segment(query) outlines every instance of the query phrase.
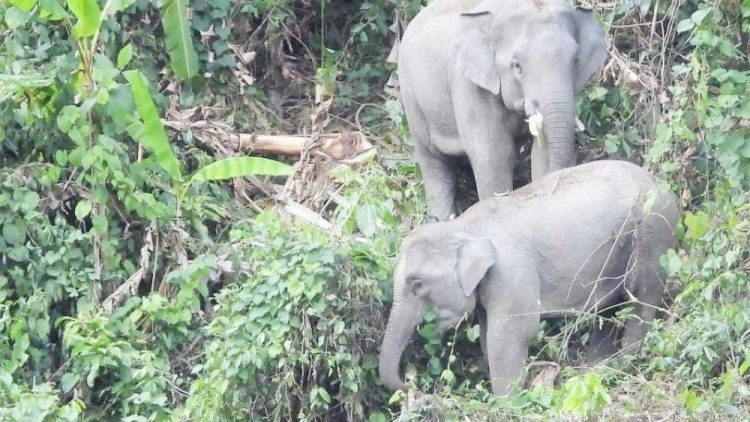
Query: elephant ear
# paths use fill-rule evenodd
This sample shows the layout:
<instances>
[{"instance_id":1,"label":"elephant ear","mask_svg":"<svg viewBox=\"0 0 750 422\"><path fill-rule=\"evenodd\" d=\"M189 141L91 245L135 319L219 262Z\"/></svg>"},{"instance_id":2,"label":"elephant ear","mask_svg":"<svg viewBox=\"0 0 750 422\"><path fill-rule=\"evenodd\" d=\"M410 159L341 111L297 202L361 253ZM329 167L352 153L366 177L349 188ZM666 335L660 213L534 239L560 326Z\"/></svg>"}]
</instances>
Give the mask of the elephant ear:
<instances>
[{"instance_id":1,"label":"elephant ear","mask_svg":"<svg viewBox=\"0 0 750 422\"><path fill-rule=\"evenodd\" d=\"M603 32L594 15L591 11L592 10L578 7L574 12L574 16L578 29L578 34L579 54L575 78L575 89L578 89L585 85L592 75L607 60L608 56L606 43Z\"/></svg>"},{"instance_id":2,"label":"elephant ear","mask_svg":"<svg viewBox=\"0 0 750 422\"><path fill-rule=\"evenodd\" d=\"M479 283L484 277L489 269L496 261L496 250L492 242L486 239L471 239L462 244L458 249L455 269L459 283L465 296L470 297Z\"/></svg>"},{"instance_id":3,"label":"elephant ear","mask_svg":"<svg viewBox=\"0 0 750 422\"><path fill-rule=\"evenodd\" d=\"M459 20L459 28L453 39L449 51L450 58L459 72L474 83L496 95L500 93L500 78L495 64L494 55L489 34L489 27L494 15L488 11L470 11L461 14Z\"/></svg>"}]
</instances>

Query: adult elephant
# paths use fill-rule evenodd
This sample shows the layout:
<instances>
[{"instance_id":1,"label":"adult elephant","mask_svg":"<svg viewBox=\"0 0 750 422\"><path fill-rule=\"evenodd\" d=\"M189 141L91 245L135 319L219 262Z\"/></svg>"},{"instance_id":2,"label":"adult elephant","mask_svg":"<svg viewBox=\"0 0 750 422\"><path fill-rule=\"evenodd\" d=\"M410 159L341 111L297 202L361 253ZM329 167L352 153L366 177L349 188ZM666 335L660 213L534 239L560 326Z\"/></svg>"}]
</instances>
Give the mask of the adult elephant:
<instances>
[{"instance_id":1,"label":"adult elephant","mask_svg":"<svg viewBox=\"0 0 750 422\"><path fill-rule=\"evenodd\" d=\"M489 365L492 389L495 394L504 395L521 374L529 342L539 330L540 318L601 312L611 316L623 305L634 307L623 329L606 319L592 328L587 352L590 362L609 355L621 348L631 351L636 350L664 298L666 274L660 264L661 256L678 245L674 231L680 215L675 194L660 190L658 181L647 171L631 163L605 160L592 162L554 172L506 195L480 201L455 219L420 226L404 240L393 277L394 299L380 353L380 376L389 389L407 389L399 374L399 363L404 349L427 307L436 310L438 330L442 332L459 322L465 314L479 308L480 341Z\"/></svg>"},{"instance_id":2,"label":"adult elephant","mask_svg":"<svg viewBox=\"0 0 750 422\"><path fill-rule=\"evenodd\" d=\"M545 174L575 164L575 127L574 90L585 84L607 56L603 33L591 12L572 8L563 0L435 0L420 12L408 26L402 38L398 55L399 84L406 116L415 144L415 151L423 176L428 202L428 212L442 220L455 213L455 181L452 157L468 156L474 175L480 200L512 189L512 178L518 150L516 144L523 141L524 117L541 114L545 142L534 142L532 149L532 181Z\"/></svg>"}]
</instances>

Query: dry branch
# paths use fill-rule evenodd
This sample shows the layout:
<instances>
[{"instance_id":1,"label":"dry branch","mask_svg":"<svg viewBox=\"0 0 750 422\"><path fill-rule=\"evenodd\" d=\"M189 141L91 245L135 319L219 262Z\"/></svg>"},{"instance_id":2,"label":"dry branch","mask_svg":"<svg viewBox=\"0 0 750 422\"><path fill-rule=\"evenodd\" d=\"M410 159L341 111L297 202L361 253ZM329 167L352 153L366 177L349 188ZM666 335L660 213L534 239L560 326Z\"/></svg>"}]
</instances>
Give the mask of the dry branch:
<instances>
[{"instance_id":1,"label":"dry branch","mask_svg":"<svg viewBox=\"0 0 750 422\"><path fill-rule=\"evenodd\" d=\"M302 205L291 200L287 200L284 205L284 211L285 211L292 215L300 218L318 226L324 230L329 231L333 229L333 225L317 213Z\"/></svg>"},{"instance_id":2,"label":"dry branch","mask_svg":"<svg viewBox=\"0 0 750 422\"><path fill-rule=\"evenodd\" d=\"M275 187L268 182L253 177L246 179L268 198L273 198L277 204L277 211L305 220L326 230L333 230L333 226L324 215L332 202L337 202L328 195L339 190L341 183L327 176L330 171L339 166L358 166L372 159L376 154L376 150L362 130L322 133L330 119L328 111L333 99L324 99L323 89L316 89L316 106L311 116L311 126L301 134L262 134L238 133L226 122L218 118L208 118L210 112L200 107L182 110L175 108L168 111L162 122L165 126L177 132L189 132L218 158L246 155L253 153L280 154L298 158L294 175L288 177L283 187ZM258 209L251 194L246 191L244 181L238 179L233 185L237 197L246 200Z\"/></svg>"},{"instance_id":3,"label":"dry branch","mask_svg":"<svg viewBox=\"0 0 750 422\"><path fill-rule=\"evenodd\" d=\"M166 119L161 120L164 125L176 131L185 131L190 130L196 138L214 150L220 150L224 153L228 150L249 152L253 151L297 156L302 154L312 137L303 135L260 135L244 133L237 134L229 125L222 121L199 120L191 121L195 111L187 111L182 113L178 111L170 111ZM309 154L313 156L320 155L349 164L355 164L363 162L375 156L375 149L362 132L354 131L338 133L322 133L317 136L318 142L310 148Z\"/></svg>"},{"instance_id":4,"label":"dry branch","mask_svg":"<svg viewBox=\"0 0 750 422\"><path fill-rule=\"evenodd\" d=\"M310 151L311 155L322 154L335 160L353 160L360 163L373 156L376 151L361 132L345 132L340 134L319 134L320 146L313 147ZM229 146L236 151L256 151L282 154L287 155L300 155L309 141L309 137L298 135L277 135L231 134L229 138Z\"/></svg>"},{"instance_id":5,"label":"dry branch","mask_svg":"<svg viewBox=\"0 0 750 422\"><path fill-rule=\"evenodd\" d=\"M141 249L141 255L139 263L139 268L130 277L102 302L102 306L105 311L109 313L122 302L127 295L133 295L137 293L140 284L147 271L151 254L154 249L153 238L153 233L156 228L153 222L146 230L144 243Z\"/></svg>"}]
</instances>

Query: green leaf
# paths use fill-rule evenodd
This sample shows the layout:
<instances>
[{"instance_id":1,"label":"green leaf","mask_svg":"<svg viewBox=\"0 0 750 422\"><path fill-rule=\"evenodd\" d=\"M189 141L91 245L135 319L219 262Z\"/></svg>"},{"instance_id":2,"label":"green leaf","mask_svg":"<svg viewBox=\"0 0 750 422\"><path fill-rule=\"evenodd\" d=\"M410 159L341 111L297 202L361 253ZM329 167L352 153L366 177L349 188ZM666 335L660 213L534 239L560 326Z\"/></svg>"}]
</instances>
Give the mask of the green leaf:
<instances>
[{"instance_id":1,"label":"green leaf","mask_svg":"<svg viewBox=\"0 0 750 422\"><path fill-rule=\"evenodd\" d=\"M170 63L172 68L176 75L180 80L184 80L196 75L198 71L198 59L197 54L192 43L192 30L191 23L187 18L187 13L186 0L170 0L161 11L163 28L166 36L165 42L170 56Z\"/></svg>"},{"instance_id":2,"label":"green leaf","mask_svg":"<svg viewBox=\"0 0 750 422\"><path fill-rule=\"evenodd\" d=\"M284 163L260 157L230 157L212 163L202 168L192 176L193 180L201 181L222 180L238 177L257 175L279 176L290 175L294 173L294 168Z\"/></svg>"},{"instance_id":3,"label":"green leaf","mask_svg":"<svg viewBox=\"0 0 750 422\"><path fill-rule=\"evenodd\" d=\"M682 265L682 261L674 250L669 249L666 254L661 256L660 263L667 273L668 276L671 276L675 274L681 269Z\"/></svg>"},{"instance_id":4,"label":"green leaf","mask_svg":"<svg viewBox=\"0 0 750 422\"><path fill-rule=\"evenodd\" d=\"M132 58L133 50L132 43L129 43L120 50L117 56L117 68L121 70L129 63Z\"/></svg>"},{"instance_id":5,"label":"green leaf","mask_svg":"<svg viewBox=\"0 0 750 422\"><path fill-rule=\"evenodd\" d=\"M694 12L691 16L691 20L696 24L700 24L710 12L710 8L706 8L704 9L700 9Z\"/></svg>"},{"instance_id":6,"label":"green leaf","mask_svg":"<svg viewBox=\"0 0 750 422\"><path fill-rule=\"evenodd\" d=\"M388 406L391 406L395 404L403 402L406 398L406 394L403 390L399 390L395 392L394 392L389 399L388 404Z\"/></svg>"},{"instance_id":7,"label":"green leaf","mask_svg":"<svg viewBox=\"0 0 750 422\"><path fill-rule=\"evenodd\" d=\"M119 12L124 10L134 4L136 0L109 0L108 3L109 9L113 11L114 12Z\"/></svg>"},{"instance_id":8,"label":"green leaf","mask_svg":"<svg viewBox=\"0 0 750 422\"><path fill-rule=\"evenodd\" d=\"M738 369L739 375L742 376L746 373L749 368L750 370L750 356L746 356L745 359Z\"/></svg>"},{"instance_id":9,"label":"green leaf","mask_svg":"<svg viewBox=\"0 0 750 422\"><path fill-rule=\"evenodd\" d=\"M45 319L41 318L36 320L35 329L36 333L39 338L44 339L48 336L50 331L50 327L49 322Z\"/></svg>"},{"instance_id":10,"label":"green leaf","mask_svg":"<svg viewBox=\"0 0 750 422\"><path fill-rule=\"evenodd\" d=\"M107 231L108 225L108 221L107 216L99 215L92 218L93 230L96 235L103 235Z\"/></svg>"},{"instance_id":11,"label":"green leaf","mask_svg":"<svg viewBox=\"0 0 750 422\"><path fill-rule=\"evenodd\" d=\"M92 202L87 200L81 200L76 206L75 211L75 215L78 220L81 221L85 218L91 213L93 206Z\"/></svg>"},{"instance_id":12,"label":"green leaf","mask_svg":"<svg viewBox=\"0 0 750 422\"><path fill-rule=\"evenodd\" d=\"M30 211L36 208L40 202L40 198L39 194L35 191L29 191L24 195L23 200L25 210Z\"/></svg>"},{"instance_id":13,"label":"green leaf","mask_svg":"<svg viewBox=\"0 0 750 422\"><path fill-rule=\"evenodd\" d=\"M688 234L690 238L695 240L699 239L704 236L707 232L709 228L709 215L705 212L699 212L695 214L689 212L685 214L684 221L685 225L689 228Z\"/></svg>"},{"instance_id":14,"label":"green leaf","mask_svg":"<svg viewBox=\"0 0 750 422\"><path fill-rule=\"evenodd\" d=\"M592 100L597 100L605 97L608 92L607 88L601 87L594 87L590 92L588 97Z\"/></svg>"},{"instance_id":15,"label":"green leaf","mask_svg":"<svg viewBox=\"0 0 750 422\"><path fill-rule=\"evenodd\" d=\"M440 376L440 378L444 380L448 385L453 384L455 380L455 374L450 369L447 369L443 370Z\"/></svg>"},{"instance_id":16,"label":"green leaf","mask_svg":"<svg viewBox=\"0 0 750 422\"><path fill-rule=\"evenodd\" d=\"M369 422L387 422L388 420L387 416L384 413L380 412L376 412L378 413L371 414L369 420Z\"/></svg>"},{"instance_id":17,"label":"green leaf","mask_svg":"<svg viewBox=\"0 0 750 422\"><path fill-rule=\"evenodd\" d=\"M480 337L480 328L478 324L475 324L467 330L467 337L469 341L474 342Z\"/></svg>"},{"instance_id":18,"label":"green leaf","mask_svg":"<svg viewBox=\"0 0 750 422\"><path fill-rule=\"evenodd\" d=\"M41 18L46 18L53 21L59 20L65 18L70 18L72 17L58 1L59 0L39 0L39 4L43 10L40 14Z\"/></svg>"},{"instance_id":19,"label":"green leaf","mask_svg":"<svg viewBox=\"0 0 750 422\"><path fill-rule=\"evenodd\" d=\"M93 361L86 379L86 382L89 387L93 387L95 380L98 375L98 373L100 366L100 358L96 357L91 360Z\"/></svg>"},{"instance_id":20,"label":"green leaf","mask_svg":"<svg viewBox=\"0 0 750 422\"><path fill-rule=\"evenodd\" d=\"M433 323L429 323L427 324L423 324L418 330L419 335L430 342L436 344L440 343L440 335L438 331L437 326Z\"/></svg>"},{"instance_id":21,"label":"green leaf","mask_svg":"<svg viewBox=\"0 0 750 422\"><path fill-rule=\"evenodd\" d=\"M694 23L692 20L688 19L683 19L685 20L680 21L675 28L676 32L679 33L685 32L693 29L694 27Z\"/></svg>"},{"instance_id":22,"label":"green leaf","mask_svg":"<svg viewBox=\"0 0 750 422\"><path fill-rule=\"evenodd\" d=\"M61 385L63 393L67 393L80 381L81 377L80 375L73 373L65 373L61 378Z\"/></svg>"},{"instance_id":23,"label":"green leaf","mask_svg":"<svg viewBox=\"0 0 750 422\"><path fill-rule=\"evenodd\" d=\"M30 17L30 13L20 8L14 7L10 7L5 11L4 20L9 30L13 31L25 25Z\"/></svg>"},{"instance_id":24,"label":"green leaf","mask_svg":"<svg viewBox=\"0 0 750 422\"><path fill-rule=\"evenodd\" d=\"M2 230L2 235L6 243L10 245L20 245L24 243L26 239L26 228L21 224L12 223L8 222L3 225Z\"/></svg>"},{"instance_id":25,"label":"green leaf","mask_svg":"<svg viewBox=\"0 0 750 422\"><path fill-rule=\"evenodd\" d=\"M7 389L11 388L10 387L13 383L13 379L11 374L3 370L0 374L0 385L1 385Z\"/></svg>"},{"instance_id":26,"label":"green leaf","mask_svg":"<svg viewBox=\"0 0 750 422\"><path fill-rule=\"evenodd\" d=\"M611 139L606 139L605 142L605 151L610 154L612 154L618 151L618 145Z\"/></svg>"},{"instance_id":27,"label":"green leaf","mask_svg":"<svg viewBox=\"0 0 750 422\"><path fill-rule=\"evenodd\" d=\"M143 120L143 131L137 140L141 143L154 154L159 165L175 180L181 178L180 164L170 146L163 126L157 112L156 107L150 95L142 74L136 70L130 70L123 73L130 84L131 90L138 110Z\"/></svg>"},{"instance_id":28,"label":"green leaf","mask_svg":"<svg viewBox=\"0 0 750 422\"><path fill-rule=\"evenodd\" d=\"M682 397L685 408L688 415L692 415L696 412L703 402L703 400L698 394L693 391L687 389L683 391Z\"/></svg>"},{"instance_id":29,"label":"green leaf","mask_svg":"<svg viewBox=\"0 0 750 422\"><path fill-rule=\"evenodd\" d=\"M8 4L16 7L20 9L28 12L32 10L37 4L37 0L8 0Z\"/></svg>"},{"instance_id":30,"label":"green leaf","mask_svg":"<svg viewBox=\"0 0 750 422\"><path fill-rule=\"evenodd\" d=\"M365 204L357 210L356 217L356 223L358 228L363 235L367 237L370 237L374 235L377 229L377 212L375 208L372 204Z\"/></svg>"},{"instance_id":31,"label":"green leaf","mask_svg":"<svg viewBox=\"0 0 750 422\"><path fill-rule=\"evenodd\" d=\"M650 215L654 204L658 194L657 191L652 189L646 192L646 197L643 204L643 208L644 212L648 215Z\"/></svg>"},{"instance_id":32,"label":"green leaf","mask_svg":"<svg viewBox=\"0 0 750 422\"><path fill-rule=\"evenodd\" d=\"M97 0L67 0L67 4L70 10L71 10L78 20L73 29L73 35L78 38L89 37L93 36L99 28L101 21L101 12Z\"/></svg>"}]
</instances>

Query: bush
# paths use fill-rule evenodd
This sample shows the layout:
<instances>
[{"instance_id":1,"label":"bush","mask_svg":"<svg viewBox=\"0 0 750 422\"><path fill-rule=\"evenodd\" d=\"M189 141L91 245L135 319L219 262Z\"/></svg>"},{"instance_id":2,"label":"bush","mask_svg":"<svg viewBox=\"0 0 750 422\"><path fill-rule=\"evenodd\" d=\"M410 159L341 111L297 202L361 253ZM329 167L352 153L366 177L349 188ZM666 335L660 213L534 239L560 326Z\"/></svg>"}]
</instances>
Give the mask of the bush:
<instances>
[{"instance_id":1,"label":"bush","mask_svg":"<svg viewBox=\"0 0 750 422\"><path fill-rule=\"evenodd\" d=\"M750 267L750 149L747 53L749 2L683 2L627 1L595 5L613 44L611 64L579 97L578 108L587 129L580 149L583 159L611 156L639 162L665 177L685 208L681 249L663 257L662 263L682 291L650 332L642 356L591 369L565 364L557 388L530 389L509 400L490 395L473 320L441 340L429 314L408 348L407 378L420 390L390 395L377 377L377 354L390 303L392 266L402 237L424 219L424 200L400 103L382 91L394 65L384 62L393 38L388 25L408 22L426 1L362 0L346 2L274 0L254 1L10 1L0 5L0 119L0 263L0 420L322 420L640 420L646 418L741 420L750 419L748 271ZM320 134L322 129L363 131L378 148L378 160L349 166L315 155L303 157L292 170L281 157L247 157L207 144L195 128L167 131L162 121L178 116L218 122L239 131ZM532 354L538 360L557 359L576 324L569 324L560 333L540 332ZM295 202L329 224L324 229L274 211Z\"/></svg>"}]
</instances>

